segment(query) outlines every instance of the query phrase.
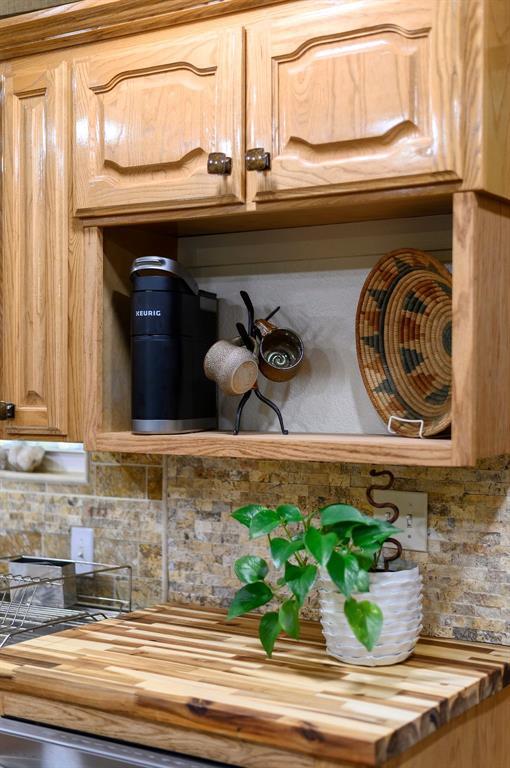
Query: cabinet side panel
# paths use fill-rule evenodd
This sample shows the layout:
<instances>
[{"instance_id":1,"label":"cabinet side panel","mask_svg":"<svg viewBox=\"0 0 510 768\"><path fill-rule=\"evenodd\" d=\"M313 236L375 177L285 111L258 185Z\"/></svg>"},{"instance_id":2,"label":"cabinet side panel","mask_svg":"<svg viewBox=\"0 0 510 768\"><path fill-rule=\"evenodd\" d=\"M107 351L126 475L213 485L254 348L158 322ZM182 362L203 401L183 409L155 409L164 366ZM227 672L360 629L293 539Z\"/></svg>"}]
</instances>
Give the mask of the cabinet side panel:
<instances>
[{"instance_id":1,"label":"cabinet side panel","mask_svg":"<svg viewBox=\"0 0 510 768\"><path fill-rule=\"evenodd\" d=\"M477 218L474 241L476 267L474 277L476 323L475 348L476 393L475 406L477 452L479 458L510 452L510 401L509 394L510 372L510 304L509 297L510 275L510 204L477 195Z\"/></svg>"},{"instance_id":2,"label":"cabinet side panel","mask_svg":"<svg viewBox=\"0 0 510 768\"><path fill-rule=\"evenodd\" d=\"M95 449L95 439L102 426L103 392L102 380L103 374L102 355L103 345L103 251L102 234L100 228L92 227L84 229L84 293L86 310L84 314L84 332L87 342L85 348L85 397L84 420L84 440L85 448L89 450Z\"/></svg>"},{"instance_id":3,"label":"cabinet side panel","mask_svg":"<svg viewBox=\"0 0 510 768\"><path fill-rule=\"evenodd\" d=\"M465 0L459 5L460 21L458 27L460 59L458 66L462 82L462 111L461 134L464 167L462 188L466 190L480 190L503 197L510 198L510 5L507 0Z\"/></svg>"},{"instance_id":4,"label":"cabinet side panel","mask_svg":"<svg viewBox=\"0 0 510 768\"><path fill-rule=\"evenodd\" d=\"M460 463L470 463L481 458L510 452L510 399L507 392L510 379L510 303L508 299L508 288L510 284L510 204L474 193L462 193L456 196L454 211L454 401L453 410L454 438L454 451Z\"/></svg>"},{"instance_id":5,"label":"cabinet side panel","mask_svg":"<svg viewBox=\"0 0 510 768\"><path fill-rule=\"evenodd\" d=\"M486 0L484 26L485 40L484 97L483 123L484 127L484 150L485 190L510 199L510 3L506 0Z\"/></svg>"},{"instance_id":6,"label":"cabinet side panel","mask_svg":"<svg viewBox=\"0 0 510 768\"><path fill-rule=\"evenodd\" d=\"M479 0L466 0L458 6L459 21L457 28L459 59L457 67L461 80L461 105L460 136L462 145L463 181L462 189L481 189L483 177L483 154L481 150L483 139L483 54L483 8Z\"/></svg>"},{"instance_id":7,"label":"cabinet side panel","mask_svg":"<svg viewBox=\"0 0 510 768\"><path fill-rule=\"evenodd\" d=\"M84 256L83 231L78 220L72 220L70 231L68 275L69 294L68 299L69 348L68 355L68 440L75 442L83 442L85 348L87 343L84 328L84 313L85 309L84 294Z\"/></svg>"},{"instance_id":8,"label":"cabinet side panel","mask_svg":"<svg viewBox=\"0 0 510 768\"><path fill-rule=\"evenodd\" d=\"M476 217L476 195L470 192L454 194L453 239L452 257L453 275L452 357L452 431L454 463L460 465L470 465L476 461L474 399L476 390L474 369L475 343L474 271L475 267L474 252L474 229Z\"/></svg>"}]
</instances>

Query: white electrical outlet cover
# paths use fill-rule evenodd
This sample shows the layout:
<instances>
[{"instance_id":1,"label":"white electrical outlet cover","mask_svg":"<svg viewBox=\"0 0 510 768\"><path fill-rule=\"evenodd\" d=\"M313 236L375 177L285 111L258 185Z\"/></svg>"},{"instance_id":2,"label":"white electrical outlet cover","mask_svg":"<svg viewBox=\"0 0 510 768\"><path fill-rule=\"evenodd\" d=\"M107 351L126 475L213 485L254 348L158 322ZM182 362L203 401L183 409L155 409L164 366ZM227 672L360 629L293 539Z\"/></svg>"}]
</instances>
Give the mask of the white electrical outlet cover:
<instances>
[{"instance_id":1,"label":"white electrical outlet cover","mask_svg":"<svg viewBox=\"0 0 510 768\"><path fill-rule=\"evenodd\" d=\"M415 551L427 551L428 503L428 495L424 493L384 490L376 490L373 494L374 500L379 503L392 502L399 508L399 517L394 525L403 531L394 537L401 542L404 549ZM390 509L373 509L374 518L385 520Z\"/></svg>"},{"instance_id":2,"label":"white electrical outlet cover","mask_svg":"<svg viewBox=\"0 0 510 768\"><path fill-rule=\"evenodd\" d=\"M85 564L94 562L94 529L80 526L71 526L71 533L70 558L76 562L76 573L84 573L90 570L90 566ZM84 564L80 565L80 560Z\"/></svg>"}]
</instances>

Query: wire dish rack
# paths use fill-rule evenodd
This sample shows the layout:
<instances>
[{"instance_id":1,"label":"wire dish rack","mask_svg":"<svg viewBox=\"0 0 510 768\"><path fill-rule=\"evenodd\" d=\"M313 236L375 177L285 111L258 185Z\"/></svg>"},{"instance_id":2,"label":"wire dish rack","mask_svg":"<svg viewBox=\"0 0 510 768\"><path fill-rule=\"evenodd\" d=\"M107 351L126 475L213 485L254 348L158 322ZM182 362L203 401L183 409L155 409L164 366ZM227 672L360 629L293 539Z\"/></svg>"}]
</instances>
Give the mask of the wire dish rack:
<instances>
[{"instance_id":1,"label":"wire dish rack","mask_svg":"<svg viewBox=\"0 0 510 768\"><path fill-rule=\"evenodd\" d=\"M0 557L0 649L9 643L26 638L17 636L27 633L46 634L56 628L61 629L114 617L132 611L132 569L130 565L112 565L97 563L78 563L80 573L49 578L15 575L9 573L9 563L24 556ZM64 588L66 579L73 579L76 583L76 603L70 607L63 608L45 605L45 597L52 588Z\"/></svg>"}]
</instances>

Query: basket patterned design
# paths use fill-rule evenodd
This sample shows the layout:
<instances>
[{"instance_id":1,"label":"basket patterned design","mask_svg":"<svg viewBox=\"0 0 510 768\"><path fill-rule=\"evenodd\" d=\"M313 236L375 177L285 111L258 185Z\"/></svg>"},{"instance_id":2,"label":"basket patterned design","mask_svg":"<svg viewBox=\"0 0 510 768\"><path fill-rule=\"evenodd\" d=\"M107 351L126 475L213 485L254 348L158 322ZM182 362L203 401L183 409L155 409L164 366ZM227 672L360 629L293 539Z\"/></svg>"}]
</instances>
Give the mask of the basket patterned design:
<instances>
[{"instance_id":1,"label":"basket patterned design","mask_svg":"<svg viewBox=\"0 0 510 768\"><path fill-rule=\"evenodd\" d=\"M388 253L380 259L365 281L358 305L356 321L356 337L358 361L366 389L379 414L386 424L391 416L409 420L424 420L422 435L429 436L442 432L451 425L451 340L452 318L452 278L448 270L434 257L413 249L403 249ZM416 437L420 431L418 425L393 421L393 430L404 436Z\"/></svg>"}]
</instances>

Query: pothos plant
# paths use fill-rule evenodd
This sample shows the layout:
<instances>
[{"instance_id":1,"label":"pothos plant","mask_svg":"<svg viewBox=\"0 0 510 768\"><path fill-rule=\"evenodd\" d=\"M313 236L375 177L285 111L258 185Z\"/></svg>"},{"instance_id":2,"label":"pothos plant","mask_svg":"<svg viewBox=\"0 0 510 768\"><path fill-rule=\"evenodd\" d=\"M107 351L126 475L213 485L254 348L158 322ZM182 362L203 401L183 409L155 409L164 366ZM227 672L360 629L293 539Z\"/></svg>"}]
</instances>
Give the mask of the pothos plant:
<instances>
[{"instance_id":1,"label":"pothos plant","mask_svg":"<svg viewBox=\"0 0 510 768\"><path fill-rule=\"evenodd\" d=\"M344 614L356 638L369 652L376 644L382 628L383 616L379 606L368 600L358 600L352 595L369 591L370 584L368 572L376 569L383 543L400 530L389 523L363 514L356 508L343 504L333 504L305 515L293 504L283 504L272 510L260 505L251 504L235 511L231 516L248 529L250 539L267 536L271 561L276 571L276 578L270 579L268 562L260 556L248 554L238 559L234 566L235 573L243 585L234 596L227 616L231 619L274 602L274 608L261 616L259 624L259 638L267 655L271 657L277 637L283 632L294 639L300 635L300 611L319 574L319 568L323 569L322 575L330 579L345 597Z\"/></svg>"}]
</instances>

